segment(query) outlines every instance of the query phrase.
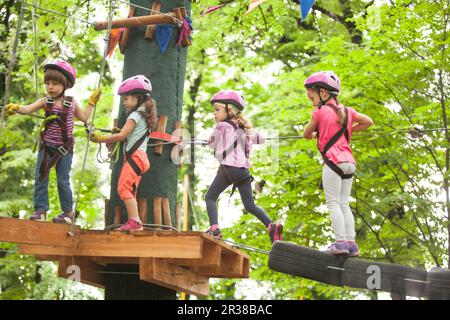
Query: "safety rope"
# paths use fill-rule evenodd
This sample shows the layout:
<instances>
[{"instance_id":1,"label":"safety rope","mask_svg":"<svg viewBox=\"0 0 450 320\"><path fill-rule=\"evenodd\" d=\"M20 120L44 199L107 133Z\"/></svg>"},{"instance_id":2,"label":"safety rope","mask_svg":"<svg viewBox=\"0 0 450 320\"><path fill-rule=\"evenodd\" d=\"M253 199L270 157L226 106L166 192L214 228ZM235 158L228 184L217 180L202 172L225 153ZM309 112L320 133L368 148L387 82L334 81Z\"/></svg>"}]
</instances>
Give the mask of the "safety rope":
<instances>
[{"instance_id":1,"label":"safety rope","mask_svg":"<svg viewBox=\"0 0 450 320\"><path fill-rule=\"evenodd\" d=\"M99 75L99 79L97 85L97 89L100 89L101 83L106 65L106 60L108 49L109 44L109 40L111 32L112 21L114 13L114 9L113 2L115 0L109 0L109 15L108 20L106 37L104 38L105 44L103 54L101 67ZM73 230L75 223L77 215L77 210L79 202L84 174L87 157L89 149L89 143L90 141L88 136L85 151L83 162L82 169L77 191L73 214L73 218L68 233L69 236L74 236ZM93 113L90 127L91 131L93 128L93 124L95 120L96 111L97 107L95 107Z\"/></svg>"},{"instance_id":2,"label":"safety rope","mask_svg":"<svg viewBox=\"0 0 450 320\"><path fill-rule=\"evenodd\" d=\"M18 45L19 43L19 38L22 27L22 23L24 18L25 10L25 6L22 4L19 15L14 41L8 68L6 73L5 84L5 89L3 103L4 107L8 103L10 87L11 84L12 72L16 62ZM3 108L1 115L0 124L0 133L1 133L4 123L6 111L6 108Z\"/></svg>"}]
</instances>

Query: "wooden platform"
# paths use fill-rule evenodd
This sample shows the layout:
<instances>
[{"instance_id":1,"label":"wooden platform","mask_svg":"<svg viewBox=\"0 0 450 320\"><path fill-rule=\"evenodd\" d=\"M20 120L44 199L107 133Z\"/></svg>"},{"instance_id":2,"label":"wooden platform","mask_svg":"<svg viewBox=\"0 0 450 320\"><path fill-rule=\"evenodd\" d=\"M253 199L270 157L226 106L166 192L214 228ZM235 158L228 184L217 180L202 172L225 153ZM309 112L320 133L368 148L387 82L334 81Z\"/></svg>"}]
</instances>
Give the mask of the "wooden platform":
<instances>
[{"instance_id":1,"label":"wooden platform","mask_svg":"<svg viewBox=\"0 0 450 320\"><path fill-rule=\"evenodd\" d=\"M178 291L182 291L194 295L204 296L209 294L209 278L249 278L250 260L248 255L223 242L201 232L181 232L157 230L150 230L138 231L130 233L117 231L85 230L75 227L73 237L68 236L69 226L45 222L38 222L0 217L0 242L11 242L20 244L20 254L35 255L38 260L59 261L59 267L58 276L68 278L73 276L73 266L78 266L80 271L80 282L100 287L104 286L103 278L107 264L134 264L139 265L139 276L141 280L149 282Z\"/></svg>"}]
</instances>

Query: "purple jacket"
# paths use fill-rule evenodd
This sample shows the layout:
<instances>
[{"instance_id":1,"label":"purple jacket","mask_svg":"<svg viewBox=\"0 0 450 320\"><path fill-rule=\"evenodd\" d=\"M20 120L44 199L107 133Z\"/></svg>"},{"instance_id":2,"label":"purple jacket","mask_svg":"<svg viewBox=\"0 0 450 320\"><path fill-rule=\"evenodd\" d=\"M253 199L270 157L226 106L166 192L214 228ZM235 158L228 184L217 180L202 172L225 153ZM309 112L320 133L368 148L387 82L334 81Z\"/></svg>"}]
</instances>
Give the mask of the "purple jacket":
<instances>
[{"instance_id":1,"label":"purple jacket","mask_svg":"<svg viewBox=\"0 0 450 320\"><path fill-rule=\"evenodd\" d=\"M215 150L215 156L218 160L220 164L229 166L249 168L251 165L249 158L250 154L252 144L261 144L265 142L264 137L258 133L251 130L247 133L242 129L237 129L231 124L227 122L219 122L216 126L212 134L208 140L208 145Z\"/></svg>"}]
</instances>

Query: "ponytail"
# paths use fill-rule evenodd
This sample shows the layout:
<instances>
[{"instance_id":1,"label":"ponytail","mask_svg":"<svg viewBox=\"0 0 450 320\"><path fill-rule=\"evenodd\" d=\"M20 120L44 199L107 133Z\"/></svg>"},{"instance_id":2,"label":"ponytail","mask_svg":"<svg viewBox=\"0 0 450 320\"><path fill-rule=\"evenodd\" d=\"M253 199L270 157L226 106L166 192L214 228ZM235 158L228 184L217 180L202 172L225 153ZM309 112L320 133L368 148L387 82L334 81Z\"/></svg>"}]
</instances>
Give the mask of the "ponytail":
<instances>
[{"instance_id":1,"label":"ponytail","mask_svg":"<svg viewBox=\"0 0 450 320\"><path fill-rule=\"evenodd\" d=\"M156 105L156 101L148 95L138 95L138 106L140 106L144 104L145 109L144 113L143 111L139 111L144 118L145 118L147 127L149 130L154 131L157 129L157 118Z\"/></svg>"},{"instance_id":2,"label":"ponytail","mask_svg":"<svg viewBox=\"0 0 450 320\"><path fill-rule=\"evenodd\" d=\"M252 125L249 119L248 119L240 112L238 112L235 116L235 120L237 121L238 127L242 129L246 132L248 132L252 127Z\"/></svg>"},{"instance_id":3,"label":"ponytail","mask_svg":"<svg viewBox=\"0 0 450 320\"><path fill-rule=\"evenodd\" d=\"M345 108L343 107L339 108L337 108L338 120L338 122L342 125L344 124L345 116ZM340 104L340 102L337 96L333 96L334 100L335 100L337 105L339 106Z\"/></svg>"}]
</instances>

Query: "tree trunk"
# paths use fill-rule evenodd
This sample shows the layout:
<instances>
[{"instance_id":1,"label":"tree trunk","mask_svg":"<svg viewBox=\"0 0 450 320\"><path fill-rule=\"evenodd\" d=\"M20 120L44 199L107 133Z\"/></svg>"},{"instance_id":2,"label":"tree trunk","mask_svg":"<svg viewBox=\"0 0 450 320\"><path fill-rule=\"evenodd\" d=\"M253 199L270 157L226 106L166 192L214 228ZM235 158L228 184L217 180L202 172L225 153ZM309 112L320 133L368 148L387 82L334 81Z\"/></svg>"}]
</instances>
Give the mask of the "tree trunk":
<instances>
[{"instance_id":1,"label":"tree trunk","mask_svg":"<svg viewBox=\"0 0 450 320\"><path fill-rule=\"evenodd\" d=\"M146 26L132 28L124 55L123 79L139 74L143 74L151 80L153 89L152 96L156 101L158 116L164 115L168 117L166 132L171 134L174 129L174 121L181 121L183 94L187 54L187 48L177 46L178 33L176 27L167 49L163 55L157 44L156 40L150 41L144 38ZM154 147L149 147L147 151L151 167L149 171L143 175L137 193L137 199L147 199L147 223L153 223L153 199L156 197L169 198L170 212L172 224L175 220L175 212L177 189L177 180L178 166L171 161L171 155L172 145L164 145L162 156L154 153ZM117 206L121 206L121 223L125 222L127 218L126 209L117 192L117 184L123 162L123 156L122 151L119 161L113 166L111 182L110 205L106 225L114 224L114 213ZM149 287L148 283L138 281L135 285L128 287L126 294L119 294L119 296L132 296L136 298L134 293L140 286L147 289L140 291L143 299L168 299L167 289L156 286ZM190 1L182 0L166 0L162 2L161 12L172 12L173 8L185 6L190 16ZM134 4L151 9L154 0L134 0ZM120 128L126 122L126 113L121 103L118 119ZM106 299L117 296L110 290L115 286L115 280L107 283L106 293ZM136 7L135 16L149 15L149 12ZM171 291L171 297L175 299L175 291ZM150 140L150 144L156 142Z\"/></svg>"}]
</instances>

